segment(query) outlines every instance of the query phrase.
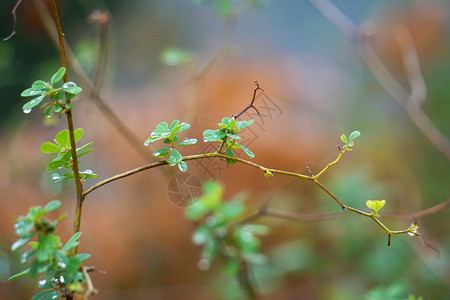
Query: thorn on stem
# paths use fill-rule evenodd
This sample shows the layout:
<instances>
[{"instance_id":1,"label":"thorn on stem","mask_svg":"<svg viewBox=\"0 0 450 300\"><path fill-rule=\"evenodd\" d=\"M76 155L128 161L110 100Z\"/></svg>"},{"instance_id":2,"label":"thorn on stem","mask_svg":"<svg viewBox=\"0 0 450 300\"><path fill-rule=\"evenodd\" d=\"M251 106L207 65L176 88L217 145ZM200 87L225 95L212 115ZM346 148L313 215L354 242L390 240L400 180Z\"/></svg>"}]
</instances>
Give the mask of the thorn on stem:
<instances>
[{"instance_id":1,"label":"thorn on stem","mask_svg":"<svg viewBox=\"0 0 450 300\"><path fill-rule=\"evenodd\" d=\"M306 166L306 168L310 174L312 178L313 177L315 176L310 169L309 166Z\"/></svg>"},{"instance_id":2,"label":"thorn on stem","mask_svg":"<svg viewBox=\"0 0 450 300\"><path fill-rule=\"evenodd\" d=\"M341 151L342 153L342 150L340 146L338 144L337 147L340 153Z\"/></svg>"},{"instance_id":3,"label":"thorn on stem","mask_svg":"<svg viewBox=\"0 0 450 300\"><path fill-rule=\"evenodd\" d=\"M387 246L390 246L391 244L391 234L388 234L388 242Z\"/></svg>"}]
</instances>

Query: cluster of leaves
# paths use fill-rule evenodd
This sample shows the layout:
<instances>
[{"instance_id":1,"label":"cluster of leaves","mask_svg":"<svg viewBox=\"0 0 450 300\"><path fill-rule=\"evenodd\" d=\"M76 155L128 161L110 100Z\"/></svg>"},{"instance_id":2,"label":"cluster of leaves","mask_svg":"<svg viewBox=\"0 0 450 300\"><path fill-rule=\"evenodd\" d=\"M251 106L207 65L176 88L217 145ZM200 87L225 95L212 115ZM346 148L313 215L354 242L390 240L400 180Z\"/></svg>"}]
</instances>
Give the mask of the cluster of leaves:
<instances>
[{"instance_id":1,"label":"cluster of leaves","mask_svg":"<svg viewBox=\"0 0 450 300\"><path fill-rule=\"evenodd\" d=\"M350 148L354 146L354 140L360 136L362 134L358 131L354 131L349 135L348 139L345 134L342 134L340 137L341 141L345 143L344 148L344 150L351 151L353 150Z\"/></svg>"},{"instance_id":2,"label":"cluster of leaves","mask_svg":"<svg viewBox=\"0 0 450 300\"><path fill-rule=\"evenodd\" d=\"M66 71L66 69L62 67L51 77L50 81L38 80L33 83L31 87L25 90L21 94L22 97L35 97L24 105L23 108L24 113L30 113L32 109L41 103L46 97L50 97L50 101L43 104L41 108L46 116L51 116L53 113L60 114L72 109L71 99L81 92L83 90L73 82L66 82L61 87L55 88L54 85L62 80Z\"/></svg>"},{"instance_id":3,"label":"cluster of leaves","mask_svg":"<svg viewBox=\"0 0 450 300\"><path fill-rule=\"evenodd\" d=\"M226 270L232 274L239 272L242 263L247 263L260 264L266 261L265 255L259 253L260 245L260 241L257 235L262 235L266 234L268 230L266 226L253 224L238 224L237 219L241 217L245 210L242 201L242 197L237 197L233 200L228 202L222 202L222 196L223 192L222 188L218 183L212 182L206 182L203 187L203 195L186 210L186 214L189 219L199 222L199 226L195 231L192 238L194 243L203 247L199 268L208 269L215 257L219 255L227 261Z\"/></svg>"},{"instance_id":4,"label":"cluster of leaves","mask_svg":"<svg viewBox=\"0 0 450 300\"><path fill-rule=\"evenodd\" d=\"M54 170L63 168L72 170L72 172L61 175L57 173L52 174L52 179L56 182L71 178L75 178L72 167L73 165L72 150L70 144L70 135L67 129L59 132L54 139L55 143L47 142L43 143L40 150L44 153L57 153L57 156L47 165L47 172L50 172ZM77 159L93 151L93 149L86 149L94 143L90 142L76 149ZM89 178L94 178L99 176L89 169L79 172L81 182L83 182ZM81 138L84 132L82 128L74 130L75 143Z\"/></svg>"},{"instance_id":5,"label":"cluster of leaves","mask_svg":"<svg viewBox=\"0 0 450 300\"><path fill-rule=\"evenodd\" d=\"M169 128L168 123L162 122L156 126L156 129L151 133L149 138L145 141L144 145L147 146L151 143L162 139L164 143L170 145L166 147L161 148L153 152L153 156L162 158L167 157L166 161L169 165L173 166L177 165L179 169L183 172L187 171L188 167L186 163L182 160L182 156L176 147L181 146L193 145L197 143L197 139L193 138L185 138L183 141L179 142L180 138L177 134L181 132L190 128L190 124L182 123L178 120L173 120Z\"/></svg>"},{"instance_id":6,"label":"cluster of leaves","mask_svg":"<svg viewBox=\"0 0 450 300\"><path fill-rule=\"evenodd\" d=\"M226 117L223 118L221 123L218 123L220 129L214 130L205 130L203 134L204 140L206 142L212 142L221 141L222 143L219 148L219 152L223 153L231 157L236 157L232 149L241 149L247 154L249 158L254 158L255 156L252 151L236 141L243 139L237 134L240 129L243 129L251 125L254 121L253 119L248 121L236 121L234 117L232 118ZM235 161L227 158L227 163L232 165Z\"/></svg>"},{"instance_id":7,"label":"cluster of leaves","mask_svg":"<svg viewBox=\"0 0 450 300\"><path fill-rule=\"evenodd\" d=\"M39 206L31 207L27 215L19 217L15 223L15 232L20 238L12 245L11 250L15 251L28 243L32 250L24 252L21 257L21 263L25 264L31 262L31 267L9 278L11 280L21 276L28 275L35 279L39 274L39 288L47 290L35 295L31 300L46 299L54 299L58 298L60 293L64 294L67 291L74 292L78 292L82 289L81 284L86 280L81 270L81 262L89 258L90 254L79 254L74 256L70 254L72 249L77 246L81 233L79 232L75 234L63 245L58 235L56 235L56 225L66 216L64 215L53 221L48 221L42 217L52 211L60 207L60 201L54 200L43 207ZM29 241L37 235L37 241Z\"/></svg>"}]
</instances>

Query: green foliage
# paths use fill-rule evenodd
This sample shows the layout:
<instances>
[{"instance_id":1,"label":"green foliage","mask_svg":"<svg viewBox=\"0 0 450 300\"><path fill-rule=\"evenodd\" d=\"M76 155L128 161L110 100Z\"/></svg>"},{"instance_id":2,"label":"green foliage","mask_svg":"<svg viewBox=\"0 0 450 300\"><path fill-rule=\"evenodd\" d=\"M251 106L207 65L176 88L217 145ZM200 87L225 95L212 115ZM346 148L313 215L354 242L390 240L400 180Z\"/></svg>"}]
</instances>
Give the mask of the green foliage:
<instances>
[{"instance_id":1,"label":"green foliage","mask_svg":"<svg viewBox=\"0 0 450 300\"><path fill-rule=\"evenodd\" d=\"M227 202L222 201L223 190L219 184L214 182L207 182L203 187L204 194L186 210L186 216L190 219L199 222L199 226L195 231L192 238L194 243L198 245L202 245L203 249L199 266L203 269L207 269L216 256L220 255L227 261L226 270L232 274L237 274L241 266L241 262L259 264L264 263L266 259L264 255L259 253L260 243L258 236L266 234L268 230L266 226L251 224L240 224L236 222L242 215L245 209L241 199L237 199Z\"/></svg>"},{"instance_id":2,"label":"green foliage","mask_svg":"<svg viewBox=\"0 0 450 300\"><path fill-rule=\"evenodd\" d=\"M71 170L73 172L62 175L56 173L52 174L52 179L56 182L71 178L75 178L72 167L73 165L72 150L70 144L70 134L67 129L59 132L56 136L54 140L55 143L47 142L43 143L40 150L44 153L57 153L57 156L47 165L47 172L50 172L54 170L63 168ZM76 149L77 159L93 151L93 149L86 149L94 143L90 142ZM95 178L99 176L89 169L87 169L79 172L80 178L82 182L89 178ZM81 139L84 131L80 128L74 131L75 142Z\"/></svg>"},{"instance_id":3,"label":"green foliage","mask_svg":"<svg viewBox=\"0 0 450 300\"><path fill-rule=\"evenodd\" d=\"M383 208L386 202L386 200L367 200L366 202L366 206L371 209L372 209L372 215L376 217L379 217L378 212L381 208Z\"/></svg>"},{"instance_id":4,"label":"green foliage","mask_svg":"<svg viewBox=\"0 0 450 300\"><path fill-rule=\"evenodd\" d=\"M10 250L15 251L21 248L28 243L31 249L23 253L21 257L21 262L25 264L31 263L32 266L21 272L10 277L9 280L28 275L33 278L40 276L39 285L39 289L47 289L47 291L35 295L32 299L57 299L52 297L58 296L58 291L62 293L67 289L71 289L76 283L82 282L86 279L80 271L81 262L89 258L90 254L80 254L73 256L70 254L72 249L78 245L81 232L76 233L63 245L60 240L60 238L56 233L56 225L65 218L64 214L57 219L50 222L42 217L60 207L60 201L55 200L50 202L44 207L39 206L31 207L27 215L18 217L15 223L15 231L19 238L12 246ZM33 237L37 237L37 241L30 241Z\"/></svg>"},{"instance_id":5,"label":"green foliage","mask_svg":"<svg viewBox=\"0 0 450 300\"><path fill-rule=\"evenodd\" d=\"M62 80L66 71L66 68L60 68L51 78L49 82L42 80L36 80L31 87L25 90L21 94L22 97L36 97L24 104L23 109L24 113L30 113L32 109L41 103L46 97L50 100L42 105L41 108L46 116L50 116L54 113L61 114L72 109L71 99L81 92L83 90L73 82L66 82L61 87L55 88L54 85Z\"/></svg>"},{"instance_id":6,"label":"green foliage","mask_svg":"<svg viewBox=\"0 0 450 300\"><path fill-rule=\"evenodd\" d=\"M236 141L242 139L238 134L237 136L238 131L247 127L251 125L254 121L253 119L249 121L236 121L234 117L232 118L227 117L223 118L221 123L217 123L220 129L214 130L204 130L203 137L205 142L212 142L221 141L222 143L219 149L219 151L231 157L236 157L232 149L242 149L246 153L249 158L254 158L255 156L251 150L240 144ZM235 161L227 158L227 163L232 165Z\"/></svg>"},{"instance_id":7,"label":"green foliage","mask_svg":"<svg viewBox=\"0 0 450 300\"><path fill-rule=\"evenodd\" d=\"M349 135L348 140L345 134L342 134L340 138L341 138L341 141L345 143L344 148L344 150L351 151L352 149L350 148L354 146L354 140L360 136L362 134L358 131L354 131Z\"/></svg>"},{"instance_id":8,"label":"green foliage","mask_svg":"<svg viewBox=\"0 0 450 300\"><path fill-rule=\"evenodd\" d=\"M145 141L144 145L147 146L151 143L156 141L163 140L164 143L170 145L159 149L153 152L153 156L162 158L167 157L166 161L169 165L173 166L177 165L179 169L183 172L187 171L188 167L186 163L181 159L183 159L181 154L176 148L179 146L184 146L193 145L197 143L197 139L193 138L185 138L183 141L179 142L180 138L177 134L191 127L186 123L182 123L178 120L173 120L169 128L168 122L162 122L156 126L156 129L151 133L149 138Z\"/></svg>"}]
</instances>

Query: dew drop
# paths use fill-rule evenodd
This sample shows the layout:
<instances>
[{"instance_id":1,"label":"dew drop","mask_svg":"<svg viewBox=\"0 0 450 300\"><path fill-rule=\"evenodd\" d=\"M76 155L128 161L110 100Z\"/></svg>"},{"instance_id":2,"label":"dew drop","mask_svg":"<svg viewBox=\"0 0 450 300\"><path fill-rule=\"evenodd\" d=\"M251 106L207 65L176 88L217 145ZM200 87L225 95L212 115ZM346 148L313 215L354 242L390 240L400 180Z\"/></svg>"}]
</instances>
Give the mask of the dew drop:
<instances>
[{"instance_id":1,"label":"dew drop","mask_svg":"<svg viewBox=\"0 0 450 300\"><path fill-rule=\"evenodd\" d=\"M31 111L31 109L25 109L27 110L23 110L23 111L25 114L29 114Z\"/></svg>"},{"instance_id":2,"label":"dew drop","mask_svg":"<svg viewBox=\"0 0 450 300\"><path fill-rule=\"evenodd\" d=\"M208 142L208 141L205 137L203 140L205 143Z\"/></svg>"},{"instance_id":3,"label":"dew drop","mask_svg":"<svg viewBox=\"0 0 450 300\"><path fill-rule=\"evenodd\" d=\"M52 176L52 180L59 180L60 179L60 175L58 174L53 174Z\"/></svg>"},{"instance_id":4,"label":"dew drop","mask_svg":"<svg viewBox=\"0 0 450 300\"><path fill-rule=\"evenodd\" d=\"M159 156L160 154L160 152L156 152L155 151L154 156Z\"/></svg>"},{"instance_id":5,"label":"dew drop","mask_svg":"<svg viewBox=\"0 0 450 300\"><path fill-rule=\"evenodd\" d=\"M87 169L83 171L83 174L88 175L93 174L93 171L91 169Z\"/></svg>"},{"instance_id":6,"label":"dew drop","mask_svg":"<svg viewBox=\"0 0 450 300\"><path fill-rule=\"evenodd\" d=\"M46 279L42 279L39 281L39 285L43 285L47 283Z\"/></svg>"}]
</instances>

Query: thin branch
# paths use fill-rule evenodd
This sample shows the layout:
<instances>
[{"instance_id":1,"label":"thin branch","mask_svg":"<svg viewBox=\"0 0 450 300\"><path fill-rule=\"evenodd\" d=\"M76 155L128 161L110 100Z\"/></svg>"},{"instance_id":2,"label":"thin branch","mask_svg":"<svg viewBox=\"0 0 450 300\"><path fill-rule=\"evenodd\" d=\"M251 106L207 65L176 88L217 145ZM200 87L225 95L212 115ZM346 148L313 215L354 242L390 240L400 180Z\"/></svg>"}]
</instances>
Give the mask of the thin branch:
<instances>
[{"instance_id":1,"label":"thin branch","mask_svg":"<svg viewBox=\"0 0 450 300\"><path fill-rule=\"evenodd\" d=\"M253 95L252 99L249 105L245 108L238 114L232 116L236 119L240 116L245 112L251 108L253 108L257 113L259 117L260 115L260 114L256 107L255 108L254 103L256 98L256 94L258 90L264 91L262 88L261 89L257 80L255 80L254 84L257 86L254 88Z\"/></svg>"},{"instance_id":2,"label":"thin branch","mask_svg":"<svg viewBox=\"0 0 450 300\"><path fill-rule=\"evenodd\" d=\"M99 29L99 49L97 59L97 64L93 81L94 87L93 95L100 92L102 88L104 81L107 63L108 57L108 41L111 16L109 12L105 12L96 10L89 15L88 20L91 24L95 24ZM96 96L92 98L97 99Z\"/></svg>"},{"instance_id":3,"label":"thin branch","mask_svg":"<svg viewBox=\"0 0 450 300\"><path fill-rule=\"evenodd\" d=\"M17 17L16 15L18 7L19 7L23 0L18 0L16 4L11 12L13 19L13 29L11 33L8 37L4 38L3 41L6 41L13 37L16 33Z\"/></svg>"},{"instance_id":4,"label":"thin branch","mask_svg":"<svg viewBox=\"0 0 450 300\"><path fill-rule=\"evenodd\" d=\"M260 170L264 172L269 171L273 174L280 174L288 176L292 176L310 180L314 180L315 179L307 175L302 174L288 171L267 168L256 163L243 159L235 157L231 157L221 153L213 152L214 153L209 153L192 155L183 157L183 161L195 160L200 159L220 157L221 158L228 159L244 164L251 166ZM92 186L84 191L84 196L88 195L91 192L104 185L112 182L132 175L149 169L164 165L168 165L167 161L158 161L125 172L111 177L97 183Z\"/></svg>"},{"instance_id":5,"label":"thin branch","mask_svg":"<svg viewBox=\"0 0 450 300\"><path fill-rule=\"evenodd\" d=\"M72 161L71 166L73 170L77 194L77 200L74 224L73 232L75 233L80 231L81 221L82 208L84 200L83 188L79 172L78 160L76 150L76 145L74 133L74 128L72 114L72 110L67 110L66 114L68 126L72 157ZM61 56L61 66L67 68L66 59L64 35L62 29L59 17L58 10L56 6L55 0L51 0L51 8L58 34L60 56ZM66 71L63 78L65 83L68 82L68 76ZM77 254L77 247L73 247L73 254Z\"/></svg>"},{"instance_id":6,"label":"thin branch","mask_svg":"<svg viewBox=\"0 0 450 300\"><path fill-rule=\"evenodd\" d=\"M66 44L66 53L67 61L71 68L71 70L80 80L84 90L92 96L97 101L94 101L98 108L117 129L139 154L147 160L152 157L150 152L143 146L142 139L120 116L96 91L95 86L87 75L78 61L70 47ZM35 7L40 17L49 36L55 45L56 47L59 44L57 34L52 23L52 19L42 2L38 0L32 0Z\"/></svg>"},{"instance_id":7,"label":"thin branch","mask_svg":"<svg viewBox=\"0 0 450 300\"><path fill-rule=\"evenodd\" d=\"M357 26L340 10L329 0L309 0L310 3L317 8L319 12L333 24L359 48L361 54L365 61L365 63L375 78L381 86L390 96L406 113L412 122L438 151L448 159L450 160L450 142L442 132L435 126L424 112L420 108L420 103L424 101L419 98L423 96L423 92L417 93L419 87L413 86L411 95L406 91L392 74L377 54L370 44L363 31ZM418 96L419 101L408 101ZM411 64L410 58L403 58ZM416 85L417 78L414 78L414 85ZM414 64L418 67L418 63L411 62ZM415 77L418 71L414 71Z\"/></svg>"},{"instance_id":8,"label":"thin branch","mask_svg":"<svg viewBox=\"0 0 450 300\"><path fill-rule=\"evenodd\" d=\"M447 200L443 202L423 210L416 212L408 214L402 214L390 212L385 212L384 215L387 216L400 218L407 219L412 221L416 221L418 220L435 214L450 207L450 199L447 199Z\"/></svg>"},{"instance_id":9,"label":"thin branch","mask_svg":"<svg viewBox=\"0 0 450 300\"><path fill-rule=\"evenodd\" d=\"M248 165L260 170L265 173L268 171L274 174L278 174L295 177L312 181L328 194L331 198L335 200L341 208L370 218L374 221L386 231L388 235L408 233L414 235L419 235L412 227L399 231L393 231L388 228L371 213L367 213L346 205L335 196L331 191L318 181L317 177L325 172L321 171L318 175L312 175L310 176L293 172L281 170L271 169L247 160L235 157L228 156L221 153L213 152L214 153L197 154L183 157L182 160L185 161L219 157ZM97 183L84 191L83 196L85 197L93 191L109 183L138 173L149 169L169 164L165 161L159 161L142 166L111 177ZM268 204L262 206L259 211L240 222L248 222L259 218L266 215L271 215L277 217L288 219L295 219L300 220L302 216L296 215L290 215L287 213L267 209ZM342 154L349 150L345 149L339 153L338 158L323 169L326 170L332 165L336 164L342 156Z\"/></svg>"},{"instance_id":10,"label":"thin branch","mask_svg":"<svg viewBox=\"0 0 450 300\"><path fill-rule=\"evenodd\" d=\"M411 92L407 103L413 103L416 105L421 106L425 101L427 97L427 87L420 67L419 58L410 33L404 26L399 26L396 31L395 39L396 38L401 49L402 53L403 62L407 77L411 88Z\"/></svg>"},{"instance_id":11,"label":"thin branch","mask_svg":"<svg viewBox=\"0 0 450 300\"><path fill-rule=\"evenodd\" d=\"M272 217L279 218L297 222L313 222L329 220L339 217L343 216L343 212L332 212L324 213L308 214L292 213L294 212L267 209L264 213L264 215Z\"/></svg>"},{"instance_id":12,"label":"thin branch","mask_svg":"<svg viewBox=\"0 0 450 300\"><path fill-rule=\"evenodd\" d=\"M84 296L87 300L91 294L97 294L98 291L94 288L92 281L89 275L89 272L91 272L95 270L95 268L90 266L91 267L82 267L82 272L86 280L86 283L88 288L84 294Z\"/></svg>"}]
</instances>

